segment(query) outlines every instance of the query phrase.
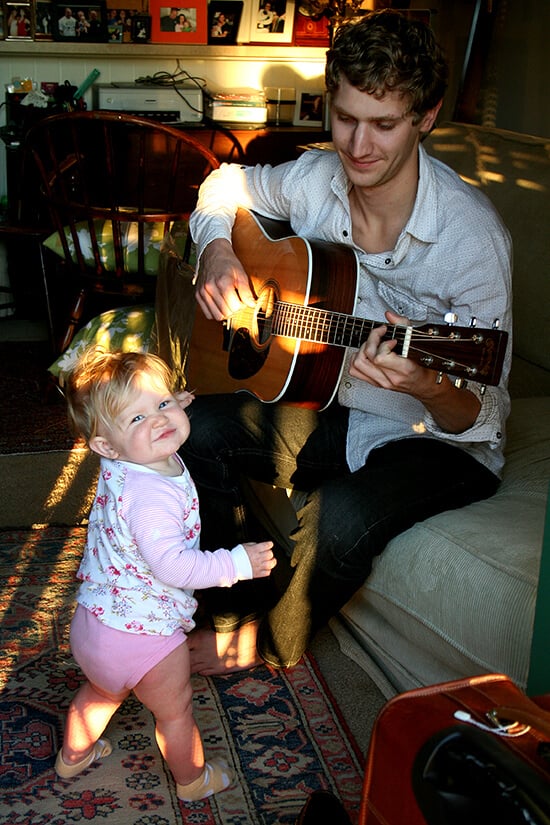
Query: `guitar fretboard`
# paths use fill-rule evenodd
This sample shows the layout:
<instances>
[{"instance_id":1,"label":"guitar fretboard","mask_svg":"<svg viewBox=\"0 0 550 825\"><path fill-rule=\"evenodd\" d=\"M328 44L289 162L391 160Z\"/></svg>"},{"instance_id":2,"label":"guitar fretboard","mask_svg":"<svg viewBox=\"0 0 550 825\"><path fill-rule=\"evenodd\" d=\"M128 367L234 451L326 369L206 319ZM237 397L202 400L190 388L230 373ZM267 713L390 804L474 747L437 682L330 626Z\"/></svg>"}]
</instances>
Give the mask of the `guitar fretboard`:
<instances>
[{"instance_id":1,"label":"guitar fretboard","mask_svg":"<svg viewBox=\"0 0 550 825\"><path fill-rule=\"evenodd\" d=\"M358 348L364 343L375 326L381 326L379 322L318 308L283 302L277 302L269 323L271 334L344 347ZM400 343L399 352L406 356L413 327L394 325L388 325L388 330L385 339L397 339Z\"/></svg>"}]
</instances>

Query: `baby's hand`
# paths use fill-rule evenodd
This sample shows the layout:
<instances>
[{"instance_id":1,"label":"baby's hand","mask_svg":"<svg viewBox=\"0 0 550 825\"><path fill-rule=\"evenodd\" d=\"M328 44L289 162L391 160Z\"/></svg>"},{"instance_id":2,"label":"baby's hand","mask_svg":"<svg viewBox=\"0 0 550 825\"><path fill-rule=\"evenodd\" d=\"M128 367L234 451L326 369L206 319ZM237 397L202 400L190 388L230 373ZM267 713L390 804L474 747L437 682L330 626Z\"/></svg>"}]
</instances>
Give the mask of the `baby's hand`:
<instances>
[{"instance_id":1,"label":"baby's hand","mask_svg":"<svg viewBox=\"0 0 550 825\"><path fill-rule=\"evenodd\" d=\"M268 541L256 543L250 542L243 544L250 561L254 578L263 577L267 577L270 573L277 563L272 550L274 542Z\"/></svg>"},{"instance_id":2,"label":"baby's hand","mask_svg":"<svg viewBox=\"0 0 550 825\"><path fill-rule=\"evenodd\" d=\"M186 391L179 391L174 394L182 409L184 410L191 404L195 397L193 393Z\"/></svg>"}]
</instances>

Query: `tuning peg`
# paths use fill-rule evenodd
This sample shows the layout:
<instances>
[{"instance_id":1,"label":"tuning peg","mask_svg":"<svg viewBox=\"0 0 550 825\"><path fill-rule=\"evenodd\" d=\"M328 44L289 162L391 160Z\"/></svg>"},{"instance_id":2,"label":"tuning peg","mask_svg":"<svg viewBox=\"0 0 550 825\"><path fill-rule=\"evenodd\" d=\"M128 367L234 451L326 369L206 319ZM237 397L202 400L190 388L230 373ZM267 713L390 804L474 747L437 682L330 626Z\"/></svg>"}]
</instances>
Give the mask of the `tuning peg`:
<instances>
[{"instance_id":1,"label":"tuning peg","mask_svg":"<svg viewBox=\"0 0 550 825\"><path fill-rule=\"evenodd\" d=\"M472 316L469 323L470 327L475 327L477 324L477 318L474 316Z\"/></svg>"},{"instance_id":2,"label":"tuning peg","mask_svg":"<svg viewBox=\"0 0 550 825\"><path fill-rule=\"evenodd\" d=\"M500 321L498 318L493 321L492 328L496 330L497 329L499 329L500 325Z\"/></svg>"},{"instance_id":3,"label":"tuning peg","mask_svg":"<svg viewBox=\"0 0 550 825\"><path fill-rule=\"evenodd\" d=\"M452 325L456 323L458 320L458 316L456 313L452 312L447 312L444 316L444 320L448 325Z\"/></svg>"}]
</instances>

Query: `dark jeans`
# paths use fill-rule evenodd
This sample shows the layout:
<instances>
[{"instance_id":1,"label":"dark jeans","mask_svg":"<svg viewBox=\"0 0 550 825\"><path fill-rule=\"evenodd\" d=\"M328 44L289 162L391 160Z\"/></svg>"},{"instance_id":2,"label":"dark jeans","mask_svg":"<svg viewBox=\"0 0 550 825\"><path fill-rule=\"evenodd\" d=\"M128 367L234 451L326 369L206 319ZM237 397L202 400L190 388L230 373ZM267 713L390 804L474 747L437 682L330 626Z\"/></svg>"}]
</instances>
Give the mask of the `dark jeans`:
<instances>
[{"instance_id":1,"label":"dark jeans","mask_svg":"<svg viewBox=\"0 0 550 825\"><path fill-rule=\"evenodd\" d=\"M279 404L263 404L247 394L197 397L190 409L192 434L180 452L199 490L203 528L202 548L230 547L240 541L272 538L255 518L242 493L242 476L282 487L292 486L308 492L306 503L298 513L299 526L292 535L290 558L280 546L277 552L278 564L271 577L207 593L215 629L229 631L260 613L263 617L258 636L258 652L269 663L282 668L297 663L315 632L339 610L368 577L374 557L382 552L389 540L416 523L442 511L457 508L492 495L498 487L498 479L464 451L431 438L417 437L396 441L372 451L364 466L352 473L346 464L345 451L348 411L336 404L321 413Z\"/></svg>"}]
</instances>

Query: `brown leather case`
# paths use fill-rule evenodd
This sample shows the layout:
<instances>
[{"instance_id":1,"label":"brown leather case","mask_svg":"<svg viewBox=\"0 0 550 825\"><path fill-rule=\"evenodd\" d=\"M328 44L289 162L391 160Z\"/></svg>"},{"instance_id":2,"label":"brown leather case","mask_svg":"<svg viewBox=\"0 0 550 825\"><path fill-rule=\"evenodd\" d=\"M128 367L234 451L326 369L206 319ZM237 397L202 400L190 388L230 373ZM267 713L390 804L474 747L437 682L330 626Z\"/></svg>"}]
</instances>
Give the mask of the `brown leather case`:
<instances>
[{"instance_id":1,"label":"brown leather case","mask_svg":"<svg viewBox=\"0 0 550 825\"><path fill-rule=\"evenodd\" d=\"M506 675L490 674L421 688L398 695L384 705L374 725L368 753L358 825L423 825L436 820L426 819L419 803L413 780L417 767L419 755L433 737L448 729L456 736L461 729L467 736L470 729L478 736L483 736L489 745L509 755L513 764L520 764L534 781L539 795L546 795L546 783L550 782L550 763L545 756L550 746L550 694L531 701ZM484 730L499 727L491 718L492 713L501 722L516 723L509 731L518 735L510 736ZM548 797L550 811L550 783ZM450 820L440 818L439 823Z\"/></svg>"}]
</instances>

